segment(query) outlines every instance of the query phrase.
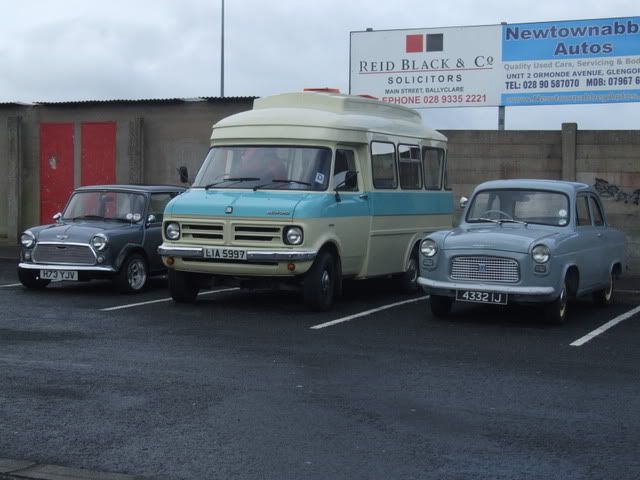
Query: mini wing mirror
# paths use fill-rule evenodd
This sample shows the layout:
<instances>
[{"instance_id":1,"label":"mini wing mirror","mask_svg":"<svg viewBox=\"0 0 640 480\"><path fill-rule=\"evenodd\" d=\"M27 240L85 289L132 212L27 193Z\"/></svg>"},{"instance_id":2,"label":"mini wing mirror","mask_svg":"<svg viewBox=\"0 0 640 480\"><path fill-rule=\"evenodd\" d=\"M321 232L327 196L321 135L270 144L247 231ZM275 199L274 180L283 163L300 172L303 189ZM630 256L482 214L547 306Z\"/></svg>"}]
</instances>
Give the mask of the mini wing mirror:
<instances>
[{"instance_id":1,"label":"mini wing mirror","mask_svg":"<svg viewBox=\"0 0 640 480\"><path fill-rule=\"evenodd\" d=\"M460 204L460 208L463 209L467 207L469 200L467 197L463 196L461 196L459 204Z\"/></svg>"},{"instance_id":2,"label":"mini wing mirror","mask_svg":"<svg viewBox=\"0 0 640 480\"><path fill-rule=\"evenodd\" d=\"M59 223L61 218L62 218L62 214L63 213L59 212L52 216L52 219L57 223Z\"/></svg>"},{"instance_id":3,"label":"mini wing mirror","mask_svg":"<svg viewBox=\"0 0 640 480\"><path fill-rule=\"evenodd\" d=\"M157 220L156 216L153 214L149 214L147 218L147 225L155 223Z\"/></svg>"}]
</instances>

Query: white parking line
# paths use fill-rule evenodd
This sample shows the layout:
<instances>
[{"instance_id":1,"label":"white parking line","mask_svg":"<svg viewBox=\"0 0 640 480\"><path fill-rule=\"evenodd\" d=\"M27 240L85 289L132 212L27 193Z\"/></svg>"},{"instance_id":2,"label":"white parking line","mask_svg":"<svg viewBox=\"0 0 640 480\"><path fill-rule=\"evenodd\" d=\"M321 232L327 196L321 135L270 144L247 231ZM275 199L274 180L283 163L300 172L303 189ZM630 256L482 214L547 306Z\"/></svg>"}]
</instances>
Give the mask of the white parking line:
<instances>
[{"instance_id":1,"label":"white parking line","mask_svg":"<svg viewBox=\"0 0 640 480\"><path fill-rule=\"evenodd\" d=\"M570 346L578 347L583 345L597 336L621 322L631 317L640 312L640 306L635 308L613 319L579 339L571 343Z\"/></svg>"},{"instance_id":2,"label":"white parking line","mask_svg":"<svg viewBox=\"0 0 640 480\"><path fill-rule=\"evenodd\" d=\"M170 301L173 299L170 297L166 298L148 301L129 304L106 308L100 309L100 311L112 311L130 308L152 304L166 302ZM232 288L224 289L208 291L199 293L198 296L220 293L238 290L239 288L236 287Z\"/></svg>"},{"instance_id":3,"label":"white parking line","mask_svg":"<svg viewBox=\"0 0 640 480\"><path fill-rule=\"evenodd\" d=\"M15 283L17 284L12 284L0 285L0 288L7 288L20 286L23 284L19 283Z\"/></svg>"},{"instance_id":4,"label":"white parking line","mask_svg":"<svg viewBox=\"0 0 640 480\"><path fill-rule=\"evenodd\" d=\"M310 327L310 329L320 329L332 326L338 324L350 321L354 319L370 315L374 313L406 304L413 303L427 299L430 296L426 295L418 298L397 302L387 305L344 317L324 323L315 325Z\"/></svg>"}]
</instances>

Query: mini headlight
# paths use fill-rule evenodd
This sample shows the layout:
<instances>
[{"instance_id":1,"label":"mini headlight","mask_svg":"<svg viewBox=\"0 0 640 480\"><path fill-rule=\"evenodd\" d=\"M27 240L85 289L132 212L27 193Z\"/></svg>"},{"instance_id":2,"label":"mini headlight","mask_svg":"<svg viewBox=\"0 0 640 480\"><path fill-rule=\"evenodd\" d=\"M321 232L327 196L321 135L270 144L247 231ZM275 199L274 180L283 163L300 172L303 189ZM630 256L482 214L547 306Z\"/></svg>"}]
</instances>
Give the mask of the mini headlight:
<instances>
[{"instance_id":1,"label":"mini headlight","mask_svg":"<svg viewBox=\"0 0 640 480\"><path fill-rule=\"evenodd\" d=\"M549 248L545 245L540 244L535 246L532 250L532 257L536 263L545 263L549 261L550 257L550 252Z\"/></svg>"},{"instance_id":2,"label":"mini headlight","mask_svg":"<svg viewBox=\"0 0 640 480\"><path fill-rule=\"evenodd\" d=\"M303 233L302 228L293 226L295 227L290 227L286 229L285 233L285 237L284 239L286 244L293 245L300 245L303 240Z\"/></svg>"},{"instance_id":3,"label":"mini headlight","mask_svg":"<svg viewBox=\"0 0 640 480\"><path fill-rule=\"evenodd\" d=\"M107 246L108 242L108 240L106 236L102 234L96 234L91 240L91 244L94 249L100 251L104 250Z\"/></svg>"},{"instance_id":4,"label":"mini headlight","mask_svg":"<svg viewBox=\"0 0 640 480\"><path fill-rule=\"evenodd\" d=\"M435 256L437 252L437 246L436 242L430 239L426 239L422 241L420 246L421 252L424 256L431 257Z\"/></svg>"},{"instance_id":5,"label":"mini headlight","mask_svg":"<svg viewBox=\"0 0 640 480\"><path fill-rule=\"evenodd\" d=\"M178 240L180 236L180 226L179 224L175 222L171 222L166 225L165 231L166 237L170 240Z\"/></svg>"},{"instance_id":6,"label":"mini headlight","mask_svg":"<svg viewBox=\"0 0 640 480\"><path fill-rule=\"evenodd\" d=\"M21 235L20 240L20 242L22 246L26 248L30 248L34 247L36 242L35 237L32 232L28 231L26 231Z\"/></svg>"}]
</instances>

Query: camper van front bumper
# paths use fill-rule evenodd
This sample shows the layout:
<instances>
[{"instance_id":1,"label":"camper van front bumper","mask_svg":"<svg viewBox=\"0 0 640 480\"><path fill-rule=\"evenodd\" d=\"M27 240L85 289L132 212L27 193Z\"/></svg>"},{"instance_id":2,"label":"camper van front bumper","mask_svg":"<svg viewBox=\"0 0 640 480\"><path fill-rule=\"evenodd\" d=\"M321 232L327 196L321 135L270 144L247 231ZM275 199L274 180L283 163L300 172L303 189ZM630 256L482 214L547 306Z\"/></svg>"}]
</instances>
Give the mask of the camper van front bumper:
<instances>
[{"instance_id":1,"label":"camper van front bumper","mask_svg":"<svg viewBox=\"0 0 640 480\"><path fill-rule=\"evenodd\" d=\"M304 262L313 261L317 255L317 251L313 250L258 250L246 249L246 260L250 262ZM163 257L205 258L205 248L201 247L191 247L167 246L163 244L158 247L158 254Z\"/></svg>"}]
</instances>

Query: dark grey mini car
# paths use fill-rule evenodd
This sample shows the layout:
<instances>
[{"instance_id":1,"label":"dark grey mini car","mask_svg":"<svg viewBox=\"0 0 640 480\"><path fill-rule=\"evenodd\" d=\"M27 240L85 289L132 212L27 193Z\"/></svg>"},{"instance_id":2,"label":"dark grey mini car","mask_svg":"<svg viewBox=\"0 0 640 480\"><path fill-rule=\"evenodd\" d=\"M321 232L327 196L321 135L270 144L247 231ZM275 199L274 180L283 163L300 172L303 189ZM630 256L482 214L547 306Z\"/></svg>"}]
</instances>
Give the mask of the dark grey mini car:
<instances>
[{"instance_id":1,"label":"dark grey mini car","mask_svg":"<svg viewBox=\"0 0 640 480\"><path fill-rule=\"evenodd\" d=\"M81 281L102 278L111 279L118 290L125 293L135 293L143 290L150 275L162 273L166 270L156 250L163 240L161 231L164 207L170 200L184 191L183 187L160 185L101 185L77 188L72 194L63 212L53 216L56 223L29 228L21 236L20 262L18 266L18 273L21 283L28 288L43 288L53 281Z\"/></svg>"}]
</instances>

